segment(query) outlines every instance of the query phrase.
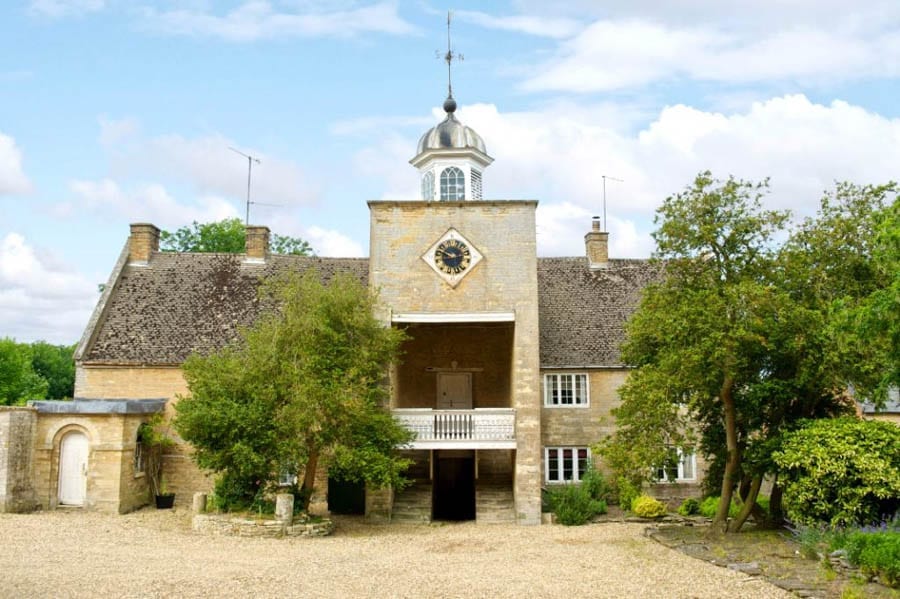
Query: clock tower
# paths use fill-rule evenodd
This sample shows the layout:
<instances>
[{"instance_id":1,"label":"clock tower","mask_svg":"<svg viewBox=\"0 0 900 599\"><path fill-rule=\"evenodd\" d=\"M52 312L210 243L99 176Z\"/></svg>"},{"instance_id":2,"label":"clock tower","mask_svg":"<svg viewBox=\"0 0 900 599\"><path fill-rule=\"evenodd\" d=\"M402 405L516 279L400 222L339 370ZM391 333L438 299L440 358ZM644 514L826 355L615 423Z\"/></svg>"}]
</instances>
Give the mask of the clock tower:
<instances>
[{"instance_id":1,"label":"clock tower","mask_svg":"<svg viewBox=\"0 0 900 599\"><path fill-rule=\"evenodd\" d=\"M369 286L379 294L378 315L385 325L403 329L407 333L402 362L392 368L390 408L395 418L418 435L407 450L414 484L394 497L368 492L369 515L379 510L392 518L468 519L539 524L541 516L541 415L537 269L534 200L487 200L482 197L481 173L492 161L479 134L455 119L456 103L451 94L444 104L446 118L423 134L411 163L420 173L422 186L419 200L370 201L370 233Z\"/></svg>"}]
</instances>

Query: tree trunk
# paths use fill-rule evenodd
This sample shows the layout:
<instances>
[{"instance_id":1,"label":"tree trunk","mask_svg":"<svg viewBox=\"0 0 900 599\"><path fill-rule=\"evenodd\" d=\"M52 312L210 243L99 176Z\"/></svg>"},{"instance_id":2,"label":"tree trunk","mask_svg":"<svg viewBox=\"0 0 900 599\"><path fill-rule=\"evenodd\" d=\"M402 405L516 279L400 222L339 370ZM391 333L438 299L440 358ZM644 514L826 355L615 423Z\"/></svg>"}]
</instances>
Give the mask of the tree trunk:
<instances>
[{"instance_id":1,"label":"tree trunk","mask_svg":"<svg viewBox=\"0 0 900 599\"><path fill-rule=\"evenodd\" d=\"M770 496L769 509L769 517L773 526L780 526L784 521L783 502L782 504L783 492L783 488L780 484L776 475Z\"/></svg>"},{"instance_id":2,"label":"tree trunk","mask_svg":"<svg viewBox=\"0 0 900 599\"><path fill-rule=\"evenodd\" d=\"M316 450L310 450L308 453L308 459L305 467L303 483L301 489L301 511L307 512L314 488L316 472L318 466L319 452Z\"/></svg>"},{"instance_id":3,"label":"tree trunk","mask_svg":"<svg viewBox=\"0 0 900 599\"><path fill-rule=\"evenodd\" d=\"M725 376L720 392L720 399L722 403L726 437L727 459L723 475L719 505L711 527L717 532L728 532L727 522L729 509L735 484L735 478L739 470L740 462L740 455L737 441L736 418L736 409L733 394L734 382L732 376Z\"/></svg>"},{"instance_id":4,"label":"tree trunk","mask_svg":"<svg viewBox=\"0 0 900 599\"><path fill-rule=\"evenodd\" d=\"M728 526L728 532L739 532L745 522L753 510L756 505L756 500L758 496L762 481L762 476L755 476L751 481L749 490L745 498L741 509L737 516Z\"/></svg>"}]
</instances>

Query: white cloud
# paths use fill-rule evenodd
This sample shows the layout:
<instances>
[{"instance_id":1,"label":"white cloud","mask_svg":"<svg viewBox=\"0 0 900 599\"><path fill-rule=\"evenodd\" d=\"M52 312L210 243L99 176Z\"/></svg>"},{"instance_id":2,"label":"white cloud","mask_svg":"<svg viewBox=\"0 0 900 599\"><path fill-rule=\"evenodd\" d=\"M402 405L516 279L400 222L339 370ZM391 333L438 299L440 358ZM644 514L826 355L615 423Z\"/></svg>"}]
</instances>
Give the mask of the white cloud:
<instances>
[{"instance_id":1,"label":"white cloud","mask_svg":"<svg viewBox=\"0 0 900 599\"><path fill-rule=\"evenodd\" d=\"M78 180L70 182L69 187L76 197L76 201L55 206L55 214L60 215L88 212L109 219L124 219L128 222L151 222L165 229L174 229L194 221L201 222L215 221L240 216L233 204L227 200L217 196L201 196L192 204L180 203L160 184L150 184L140 185L128 190L122 189L116 181L109 179L103 179L98 181Z\"/></svg>"},{"instance_id":2,"label":"white cloud","mask_svg":"<svg viewBox=\"0 0 900 599\"><path fill-rule=\"evenodd\" d=\"M22 170L22 155L13 137L0 133L0 195L9 194L22 194L30 192L32 188L31 183Z\"/></svg>"},{"instance_id":3,"label":"white cloud","mask_svg":"<svg viewBox=\"0 0 900 599\"><path fill-rule=\"evenodd\" d=\"M838 100L826 105L813 103L803 95L791 95L754 103L749 109L726 114L707 112L683 105L665 107L636 133L610 126L607 115L592 119L589 112L571 113L562 105L529 112L501 113L492 105L465 105L457 112L461 121L475 129L486 141L488 153L496 159L484 176L485 198L535 198L541 200L538 217L540 255L581 255L591 216L601 213L603 196L601 174L625 180L607 183L607 209L612 255L631 257L649 254L653 212L667 196L684 188L698 172L709 169L720 179L730 175L756 181L771 177L772 192L767 201L772 207L789 208L800 216L814 213L821 195L836 179L875 184L896 178L900 155L900 119L890 119ZM415 140L397 135L361 151L359 156L384 161L357 160L357 167L369 176L380 176L400 192L416 184L416 173L405 161L414 150Z\"/></svg>"},{"instance_id":4,"label":"white cloud","mask_svg":"<svg viewBox=\"0 0 900 599\"><path fill-rule=\"evenodd\" d=\"M329 37L350 38L366 33L379 33L395 35L409 35L417 31L414 26L398 15L396 2L382 2L365 6L336 10L332 7L326 10L301 3L295 11L273 8L272 3L264 0L250 0L221 15L198 9L179 9L160 12L152 8L145 8L143 18L144 25L168 34L212 37L238 42L289 37Z\"/></svg>"},{"instance_id":5,"label":"white cloud","mask_svg":"<svg viewBox=\"0 0 900 599\"><path fill-rule=\"evenodd\" d=\"M477 11L453 11L453 17L485 28L518 32L542 37L559 38L566 38L572 36L583 28L582 24L575 19L555 17L541 17L529 15L517 15L500 17Z\"/></svg>"},{"instance_id":6,"label":"white cloud","mask_svg":"<svg viewBox=\"0 0 900 599\"><path fill-rule=\"evenodd\" d=\"M30 0L28 7L29 12L33 14L54 18L59 18L69 16L75 16L83 14L102 10L105 6L105 0Z\"/></svg>"},{"instance_id":7,"label":"white cloud","mask_svg":"<svg viewBox=\"0 0 900 599\"><path fill-rule=\"evenodd\" d=\"M765 32L729 28L722 25L668 25L649 19L597 20L576 36L561 43L554 57L534 67L522 84L523 89L530 91L596 92L645 86L655 82L685 79L730 83L748 83L799 79L811 82L839 81L870 77L900 75L900 31L895 27L883 31L848 27L823 28L815 25L786 27L778 21Z\"/></svg>"},{"instance_id":8,"label":"white cloud","mask_svg":"<svg viewBox=\"0 0 900 599\"><path fill-rule=\"evenodd\" d=\"M0 240L0 322L4 323L2 334L27 342L42 339L52 343L72 344L78 340L94 305L99 297L97 282L90 281L82 274L52 255L38 250L27 244L25 238L11 231Z\"/></svg>"},{"instance_id":9,"label":"white cloud","mask_svg":"<svg viewBox=\"0 0 900 599\"><path fill-rule=\"evenodd\" d=\"M195 138L172 135L145 138L135 135L138 126L128 119L119 121L101 121L101 137L111 155L113 173L117 175L161 178L166 181L184 182L200 193L230 197L242 203L246 200L248 160L229 148L234 148L259 160L252 163L251 186L251 201L287 206L314 203L318 196L318 189L295 163L269 155L256 149L243 147L232 140L217 134Z\"/></svg>"},{"instance_id":10,"label":"white cloud","mask_svg":"<svg viewBox=\"0 0 900 599\"><path fill-rule=\"evenodd\" d=\"M359 243L344 234L334 230L325 229L315 226L307 228L302 237L311 244L318 256L353 257L360 257L367 256L367 253Z\"/></svg>"},{"instance_id":11,"label":"white cloud","mask_svg":"<svg viewBox=\"0 0 900 599\"><path fill-rule=\"evenodd\" d=\"M98 119L101 128L99 139L102 146L107 147L114 146L134 137L139 132L139 124L137 120L132 118L114 119L102 115Z\"/></svg>"}]
</instances>

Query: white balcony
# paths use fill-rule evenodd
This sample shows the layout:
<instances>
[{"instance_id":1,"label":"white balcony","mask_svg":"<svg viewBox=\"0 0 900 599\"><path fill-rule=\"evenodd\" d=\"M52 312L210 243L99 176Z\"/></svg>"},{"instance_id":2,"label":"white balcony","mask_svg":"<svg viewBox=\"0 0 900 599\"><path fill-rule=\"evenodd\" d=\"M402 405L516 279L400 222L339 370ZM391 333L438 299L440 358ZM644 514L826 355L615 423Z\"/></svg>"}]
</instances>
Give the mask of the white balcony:
<instances>
[{"instance_id":1,"label":"white balcony","mask_svg":"<svg viewBox=\"0 0 900 599\"><path fill-rule=\"evenodd\" d=\"M479 408L468 410L436 410L435 409L392 409L393 416L405 427L415 433L416 437L410 444L410 449L516 449L515 420L515 410L511 408Z\"/></svg>"}]
</instances>

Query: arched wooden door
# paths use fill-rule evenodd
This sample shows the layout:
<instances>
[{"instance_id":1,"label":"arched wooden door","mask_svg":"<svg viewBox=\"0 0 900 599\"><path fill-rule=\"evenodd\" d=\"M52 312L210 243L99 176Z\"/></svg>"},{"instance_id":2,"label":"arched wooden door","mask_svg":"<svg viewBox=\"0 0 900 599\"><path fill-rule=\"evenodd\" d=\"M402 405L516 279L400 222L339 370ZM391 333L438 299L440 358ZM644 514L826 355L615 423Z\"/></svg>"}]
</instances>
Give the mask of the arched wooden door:
<instances>
[{"instance_id":1,"label":"arched wooden door","mask_svg":"<svg viewBox=\"0 0 900 599\"><path fill-rule=\"evenodd\" d=\"M84 504L86 492L88 457L88 440L85 434L76 431L68 433L63 437L60 445L59 464L59 478L58 495L59 503L63 505L80 506Z\"/></svg>"}]
</instances>

